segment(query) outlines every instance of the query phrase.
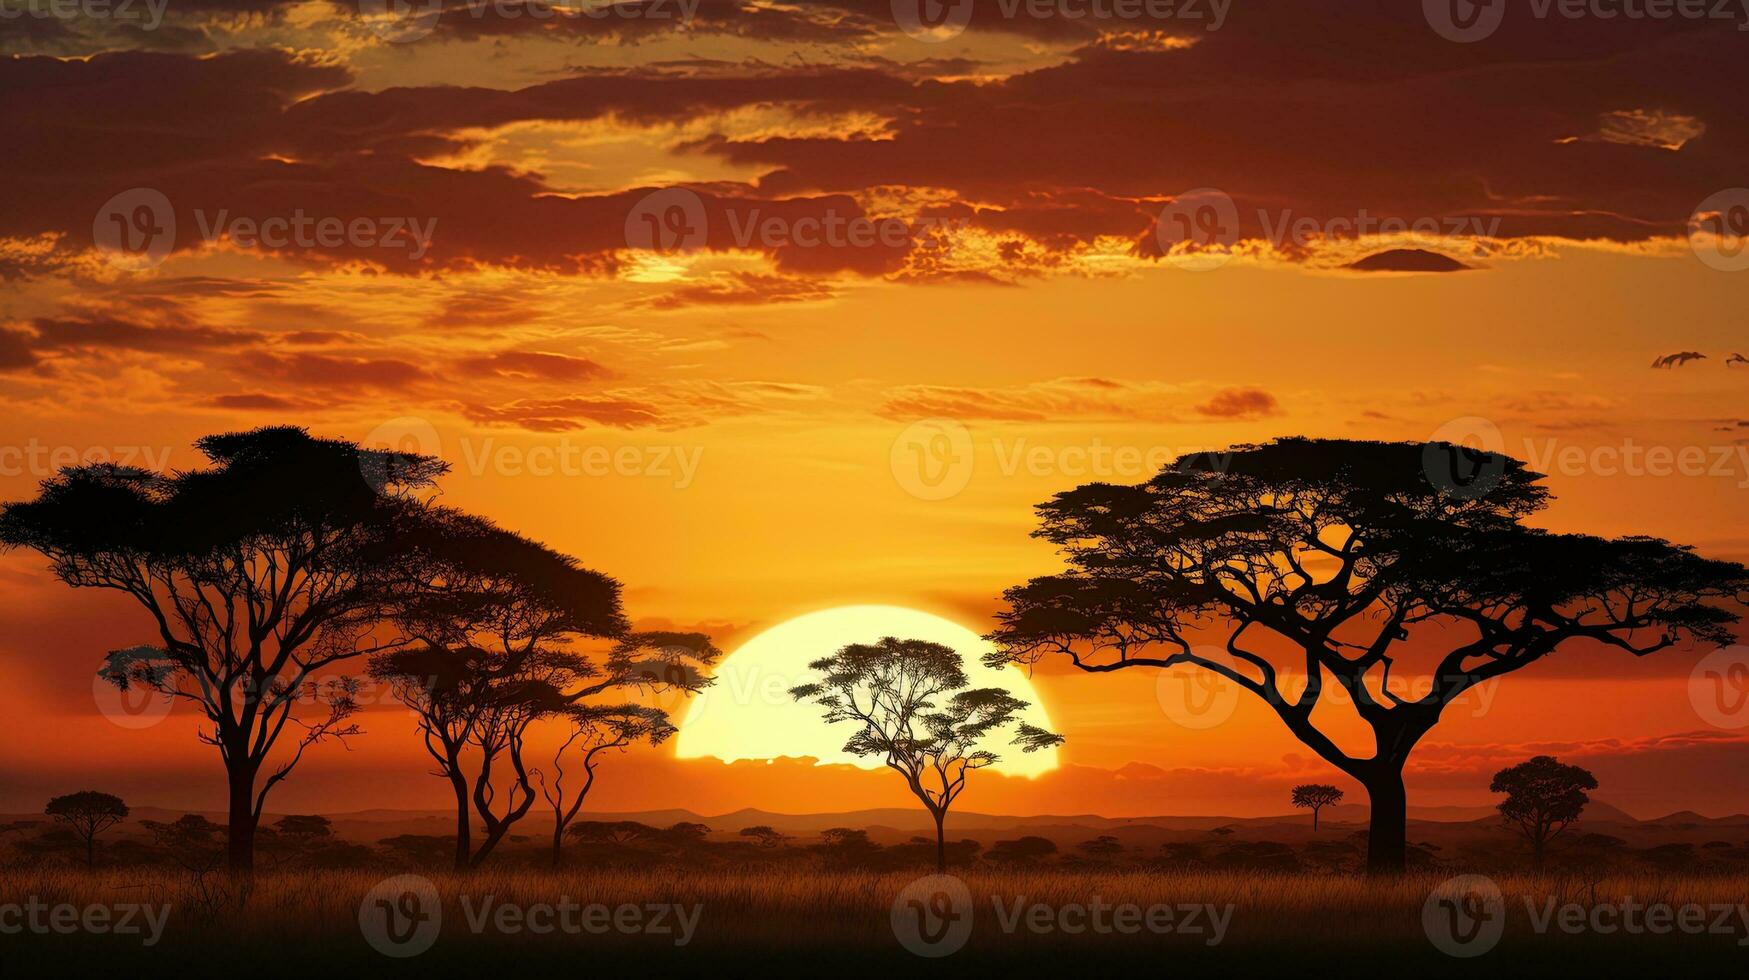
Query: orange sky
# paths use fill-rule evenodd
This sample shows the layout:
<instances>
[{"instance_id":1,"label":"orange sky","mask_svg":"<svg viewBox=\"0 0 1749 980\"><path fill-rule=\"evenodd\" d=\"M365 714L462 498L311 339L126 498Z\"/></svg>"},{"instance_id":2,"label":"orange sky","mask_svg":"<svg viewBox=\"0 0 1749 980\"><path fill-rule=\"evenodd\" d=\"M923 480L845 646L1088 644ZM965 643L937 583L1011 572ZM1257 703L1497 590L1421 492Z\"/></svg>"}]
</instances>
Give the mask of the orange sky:
<instances>
[{"instance_id":1,"label":"orange sky","mask_svg":"<svg viewBox=\"0 0 1749 980\"><path fill-rule=\"evenodd\" d=\"M0 498L18 499L71 454L193 466L191 440L206 433L286 421L361 441L412 443L452 463L442 499L548 543L625 582L628 611L642 625L706 629L725 648L791 616L840 604L889 603L936 612L983 632L1001 589L1056 567L1049 548L1029 538L1032 504L1086 480L1139 481L1176 453L1291 434L1422 440L1499 432L1500 447L1546 471L1558 500L1538 522L1563 530L1666 536L1722 558L1749 559L1749 368L1723 364L1749 345L1741 314L1749 277L1685 230L1703 198L1749 183L1748 36L1717 23L1515 22L1473 45L1442 39L1410 4L1245 3L1222 26L1010 20L979 14L964 35L924 43L897 30L883 1L768 8L707 1L686 33L634 19L607 25L451 11L430 35L394 44L327 0L241 0L180 10L143 35L101 21L42 22L6 38L0 93L14 135L0 157L12 198L0 219ZM1599 797L1638 814L1748 811L1742 732L1708 725L1687 693L1698 651L1674 650L1648 661L1583 650L1509 677L1480 704L1453 708L1410 765L1411 803L1485 803L1488 773L1536 751L1583 762L1600 774ZM93 785L150 805L217 806L222 773L183 718L125 731L97 712L89 682L102 652L143 640L143 616L121 600L57 585L34 555L0 556L0 809L35 810L47 795ZM1034 683L1065 744L1063 770L1034 781L986 778L960 806L1005 812L1250 813L1279 811L1293 780L1334 776L1251 703L1207 731L1174 724L1150 675L1083 676L1048 667ZM906 803L903 786L879 773L674 759L667 747L617 759L599 789L598 807L812 810ZM268 804L275 811L443 805L403 711L372 709L362 738L314 753ZM251 242L236 226L295 215L435 222L425 246ZM1218 189L1235 207L1231 261L1199 272L1155 222L1197 187ZM175 217L174 250L157 262L126 264L102 249L109 203L140 187L161 192ZM634 229L650 192L693 194L710 231L690 250L639 247ZM896 220L919 235L895 247L797 243L811 219ZM914 460L961 431L971 453L942 500ZM1412 248L1441 253L1469 270L1418 274L1343 269L1368 254L1400 264ZM1437 234L1353 236L1369 217L1421 221ZM1671 371L1646 365L1683 349L1710 357ZM1299 218L1324 234L1279 234Z\"/></svg>"}]
</instances>

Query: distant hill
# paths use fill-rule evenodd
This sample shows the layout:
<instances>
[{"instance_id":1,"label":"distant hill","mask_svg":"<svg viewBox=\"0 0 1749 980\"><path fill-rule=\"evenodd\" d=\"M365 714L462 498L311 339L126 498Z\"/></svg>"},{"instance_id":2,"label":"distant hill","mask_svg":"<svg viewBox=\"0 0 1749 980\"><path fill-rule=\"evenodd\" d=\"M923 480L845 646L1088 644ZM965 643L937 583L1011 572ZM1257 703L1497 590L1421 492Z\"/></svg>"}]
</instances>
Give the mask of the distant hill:
<instances>
[{"instance_id":1,"label":"distant hill","mask_svg":"<svg viewBox=\"0 0 1749 980\"><path fill-rule=\"evenodd\" d=\"M1230 829L1236 839L1300 841L1364 831L1369 813L1363 803L1325 807L1318 832L1313 832L1308 810L1260 817L1170 815L1118 818L1087 814L1018 816L966 812L949 815L949 835L984 842L1026 834L1045 837L1069 845L1104 833L1117 837L1128 846L1154 847L1169 841L1207 840L1216 829ZM717 815L700 814L686 809L585 813L580 820L633 821L661 828L685 821L706 824L717 838L733 837L747 827L766 825L797 838L814 837L829 827L864 828L876 842L893 843L934 831L928 814L919 807L869 809L832 813L788 814L750 808ZM1741 836L1739 828L1749 828L1749 815L1709 818L1687 810L1644 822L1605 802L1592 801L1580 824L1627 838L1667 841ZM340 837L367 843L405 834L443 836L452 833L455 816L449 811L369 810L327 814ZM1409 807L1411 840L1448 840L1501 834L1499 814L1490 806ZM186 811L137 806L122 832L137 831L140 820L171 821ZM533 812L515 828L516 836L539 836L550 832L550 819ZM0 816L0 822L47 819L38 814ZM198 811L221 825L226 816L220 811ZM269 813L263 823L269 825L281 815Z\"/></svg>"}]
</instances>

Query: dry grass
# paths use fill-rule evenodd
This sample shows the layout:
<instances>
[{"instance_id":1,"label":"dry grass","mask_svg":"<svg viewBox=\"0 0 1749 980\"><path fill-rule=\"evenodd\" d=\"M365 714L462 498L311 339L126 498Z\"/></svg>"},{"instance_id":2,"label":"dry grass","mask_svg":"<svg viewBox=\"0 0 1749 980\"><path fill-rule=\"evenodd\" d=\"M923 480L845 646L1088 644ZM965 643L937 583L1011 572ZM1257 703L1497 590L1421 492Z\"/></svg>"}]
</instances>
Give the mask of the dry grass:
<instances>
[{"instance_id":1,"label":"dry grass","mask_svg":"<svg viewBox=\"0 0 1749 980\"><path fill-rule=\"evenodd\" d=\"M384 876L378 871L261 874L243 902L217 878L201 883L186 874L144 870L86 873L62 870L0 871L0 904L35 896L46 904L168 903L174 908L165 938L149 959L156 963L220 962L232 957L291 973L342 963L379 972L418 962L422 974L473 960L475 968L519 960L633 957L643 963L709 972L730 962L767 962L780 954L838 963L841 972L877 972L924 963L899 950L888 921L892 899L916 874L818 870L799 873L653 867L635 871L486 871L466 876L427 872L444 900L442 933L433 953L408 961L387 960L365 946L358 925L359 902ZM960 873L975 899L975 931L966 949L946 962L975 969L1006 960L1015 965L1165 962L1195 963L1205 974L1324 959L1347 966L1371 959L1418 963L1424 977L1456 972L1461 964L1433 951L1422 930L1421 909L1439 874L1380 882L1351 877L1043 868L1023 871L968 870ZM1591 904L1603 901L1733 904L1744 902L1749 882L1742 878L1626 875L1592 881L1519 875L1495 878L1508 900L1507 940L1483 963L1504 959L1608 976L1637 972L1668 956L1749 965L1749 948L1735 944L1743 936L1537 936L1530 927L1524 898ZM697 935L686 949L675 950L671 938L611 935L503 935L469 930L461 897L525 906L567 898L580 905L677 904L702 907ZM1044 935L1001 930L991 898L1050 904L1200 903L1233 908L1230 928L1219 946L1208 946L1209 935ZM1 936L16 951L37 954L44 965L115 965L140 956L137 939Z\"/></svg>"}]
</instances>

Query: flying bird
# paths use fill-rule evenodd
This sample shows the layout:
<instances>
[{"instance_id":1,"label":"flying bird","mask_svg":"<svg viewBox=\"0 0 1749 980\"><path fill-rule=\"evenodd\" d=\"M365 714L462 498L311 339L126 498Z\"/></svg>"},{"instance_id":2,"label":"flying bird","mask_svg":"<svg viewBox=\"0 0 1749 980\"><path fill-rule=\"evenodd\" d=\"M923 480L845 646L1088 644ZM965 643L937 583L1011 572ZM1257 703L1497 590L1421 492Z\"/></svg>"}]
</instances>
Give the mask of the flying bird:
<instances>
[{"instance_id":1,"label":"flying bird","mask_svg":"<svg viewBox=\"0 0 1749 980\"><path fill-rule=\"evenodd\" d=\"M1749 364L1749 358L1740 353L1732 353L1724 363L1728 367L1739 364Z\"/></svg>"},{"instance_id":2,"label":"flying bird","mask_svg":"<svg viewBox=\"0 0 1749 980\"><path fill-rule=\"evenodd\" d=\"M1651 367L1655 369L1668 369L1681 366L1692 360L1706 359L1707 355L1692 351L1685 351L1668 355L1655 359Z\"/></svg>"}]
</instances>

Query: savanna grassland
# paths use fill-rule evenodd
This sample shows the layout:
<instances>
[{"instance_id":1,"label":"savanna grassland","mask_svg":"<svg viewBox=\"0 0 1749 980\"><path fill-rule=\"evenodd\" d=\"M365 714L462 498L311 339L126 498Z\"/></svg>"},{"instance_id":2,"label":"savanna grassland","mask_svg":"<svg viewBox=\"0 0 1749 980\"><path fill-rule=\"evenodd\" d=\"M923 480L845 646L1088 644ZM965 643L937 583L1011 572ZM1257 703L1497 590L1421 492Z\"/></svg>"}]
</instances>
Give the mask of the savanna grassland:
<instances>
[{"instance_id":1,"label":"savanna grassland","mask_svg":"<svg viewBox=\"0 0 1749 980\"><path fill-rule=\"evenodd\" d=\"M1586 876L1497 875L1507 911L1502 941L1479 959L1457 959L1435 949L1423 928L1423 905L1444 874L1413 875L1382 881L1339 875L1039 868L959 871L973 898L972 935L961 950L937 960L914 956L896 941L891 916L894 899L918 874L907 872L650 869L426 873L442 898L441 927L428 951L398 960L373 950L360 929L360 904L382 878L380 871L261 873L246 891L222 878L162 870L0 870L0 899L14 903L32 895L45 904L140 903L171 906L161 939L140 957L141 935L0 934L4 964L27 975L82 975L126 960L135 974L268 976L357 975L385 976L482 975L514 959L518 970L650 971L652 975L788 975L801 970L843 975L955 975L1137 968L1212 977L1291 969L1317 974L1384 969L1421 976L1470 975L1509 965L1512 975L1637 976L1719 969L1740 974L1749 961L1740 909L1749 891L1749 877L1653 874ZM683 946L669 916L665 934L499 931L479 909L556 903L563 899L584 907L679 905L696 910L695 930ZM1640 904L1732 906L1729 933L1634 935L1535 929L1532 910L1574 903L1589 908L1630 898ZM1013 922L1013 909L1043 903L1042 920L1072 927L1082 919L1057 920L1055 910L1097 902L1110 906L1205 905L1229 915L1218 938L1209 914L1174 917L1197 932L1041 932Z\"/></svg>"}]
</instances>

